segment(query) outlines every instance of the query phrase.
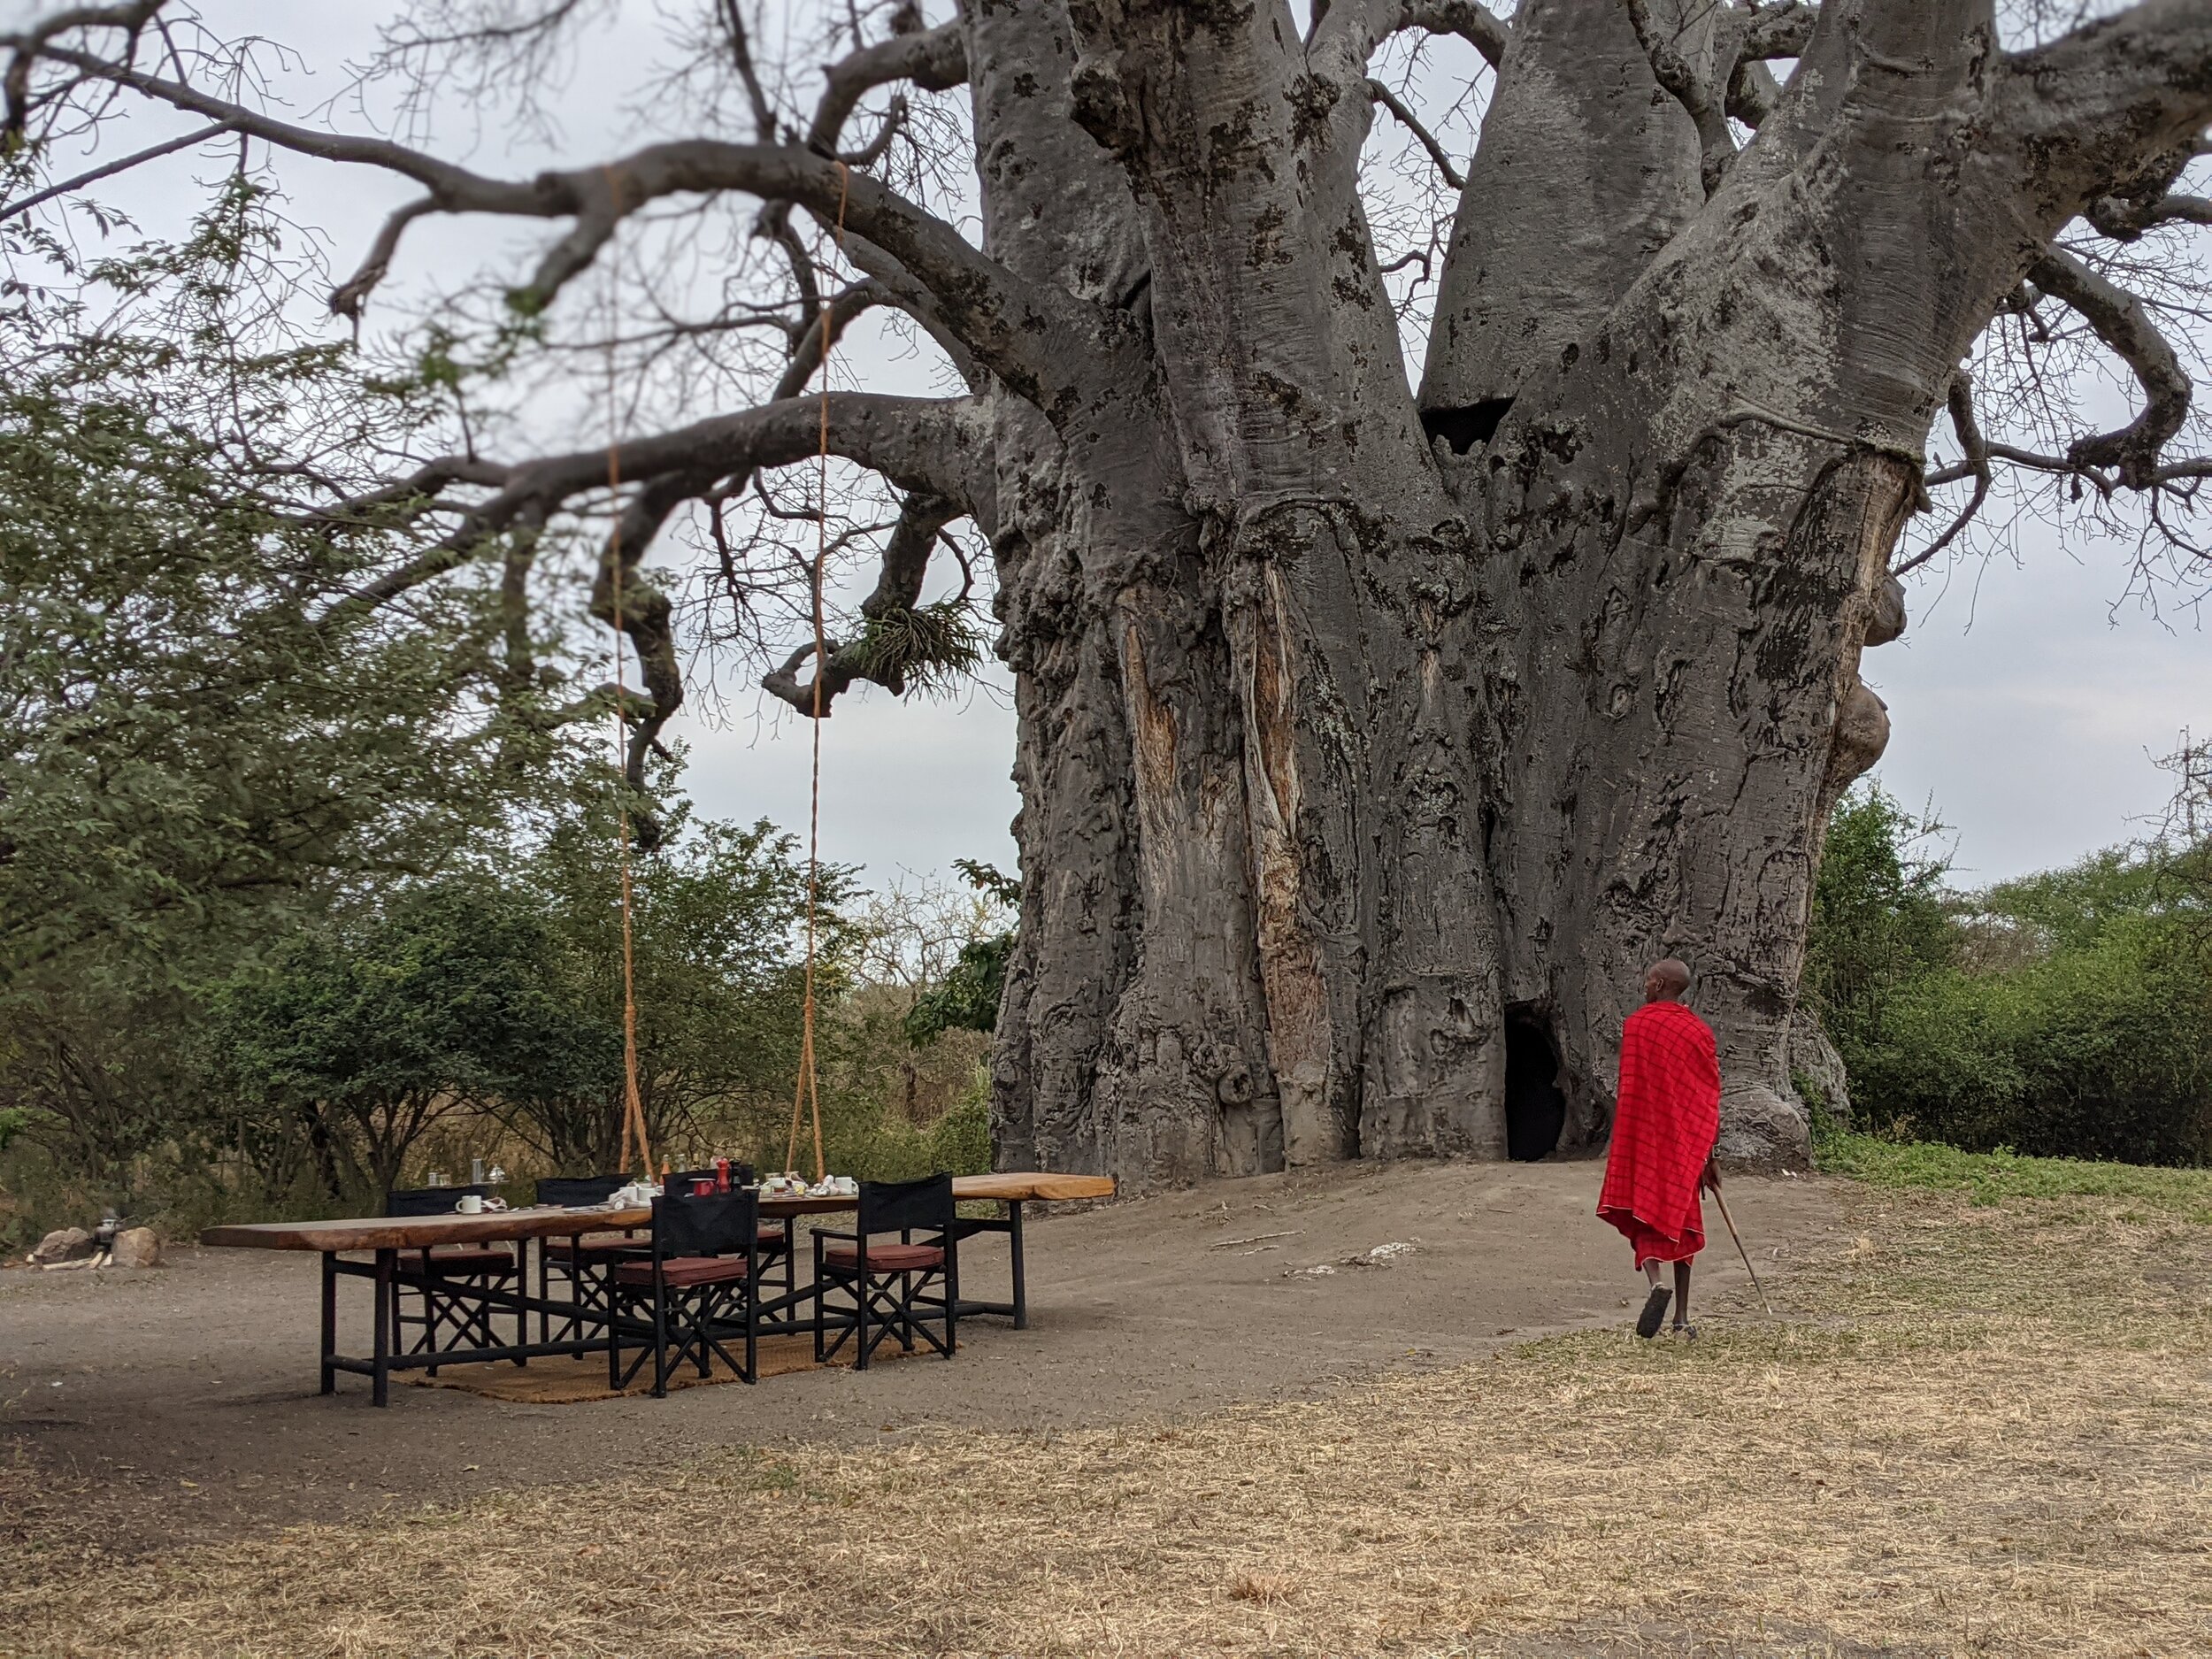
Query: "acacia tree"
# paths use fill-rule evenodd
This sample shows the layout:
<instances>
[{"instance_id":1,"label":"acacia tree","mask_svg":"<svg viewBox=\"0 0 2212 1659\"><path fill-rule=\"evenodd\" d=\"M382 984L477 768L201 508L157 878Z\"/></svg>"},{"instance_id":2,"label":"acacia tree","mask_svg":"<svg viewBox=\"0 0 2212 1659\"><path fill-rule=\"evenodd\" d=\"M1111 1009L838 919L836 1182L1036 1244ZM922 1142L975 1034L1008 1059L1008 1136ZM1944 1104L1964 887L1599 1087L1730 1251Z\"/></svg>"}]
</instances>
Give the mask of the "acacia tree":
<instances>
[{"instance_id":1,"label":"acacia tree","mask_svg":"<svg viewBox=\"0 0 2212 1659\"><path fill-rule=\"evenodd\" d=\"M1514 1056L1556 1058L1570 1147L1604 1133L1617 1025L1648 957L1687 957L1723 1048L1724 1154L1789 1158L1806 1145L1788 1056L1811 880L1829 806L1882 750L1887 719L1857 663L1904 625L1899 543L1932 488L1985 496L2007 467L2176 519L2207 465L2167 453L2188 419L2190 377L2127 277L2160 274L2159 227L2212 217L2177 185L2212 115L2212 5L2147 0L2097 20L2003 37L1993 0L1524 0L1509 20L1463 0L977 0L933 27L914 6L850 13L811 113L757 52L736 0L703 9L687 73L714 84L698 131L534 178L495 177L387 138L278 119L241 93L242 59L141 1L58 13L8 39L10 129L35 142L134 97L191 111L239 141L392 171L420 184L330 303L356 317L421 218L503 214L564 227L505 301L516 326L539 326L629 225L688 205L742 200L780 273L750 264L703 315L638 317L626 341L721 341L763 327L783 344L757 401L575 452L500 463L470 448L393 484L434 527L379 583L383 595L490 549L512 562L556 515L617 503L595 603L638 643L650 699L633 710L634 768L683 695L670 595L637 568L664 526L700 526L726 618L810 609L820 574L773 534L807 505L774 481L821 445L889 488L881 523L847 513L839 546L880 545L880 575L849 639L804 640L764 683L804 716L864 679L898 688L961 651L956 616L921 603L932 560L972 524L995 561L999 648L1018 687L1022 910L993 1064L998 1157L1156 1181L1365 1156L1504 1153ZM1458 187L1419 373L1409 373L1362 161L1378 105L1413 117L1372 65L1406 34L1463 39L1495 71L1464 176L1435 134L1417 134ZM395 36L386 62L524 77L586 5L453 3ZM815 385L827 346L865 308L898 308L942 347L965 390L933 400ZM2139 381L2137 417L2038 448L2007 434L2073 417L2033 352L2085 330ZM1985 434L1970 365L1995 319L2018 327L2027 373L2002 387L2003 430ZM968 145L975 236L926 140ZM1939 414L1960 458L1929 460Z\"/></svg>"}]
</instances>

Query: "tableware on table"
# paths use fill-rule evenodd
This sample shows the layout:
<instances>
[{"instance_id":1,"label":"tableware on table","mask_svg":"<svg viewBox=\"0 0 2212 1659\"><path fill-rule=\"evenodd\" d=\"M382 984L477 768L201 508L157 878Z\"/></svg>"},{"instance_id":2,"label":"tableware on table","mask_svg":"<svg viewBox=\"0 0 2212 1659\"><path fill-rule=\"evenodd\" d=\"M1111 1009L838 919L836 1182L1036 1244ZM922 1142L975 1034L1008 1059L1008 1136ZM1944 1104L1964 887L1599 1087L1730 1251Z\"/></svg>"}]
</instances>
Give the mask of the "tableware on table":
<instances>
[{"instance_id":1,"label":"tableware on table","mask_svg":"<svg viewBox=\"0 0 2212 1659\"><path fill-rule=\"evenodd\" d=\"M694 1178L691 1186L691 1196L701 1197L713 1195L717 1190L716 1181L710 1178Z\"/></svg>"},{"instance_id":2,"label":"tableware on table","mask_svg":"<svg viewBox=\"0 0 2212 1659\"><path fill-rule=\"evenodd\" d=\"M480 1187L486 1183L485 1167L483 1158L474 1157L471 1160L472 1171L470 1185Z\"/></svg>"},{"instance_id":3,"label":"tableware on table","mask_svg":"<svg viewBox=\"0 0 2212 1659\"><path fill-rule=\"evenodd\" d=\"M726 1156L717 1156L714 1161L715 1174L715 1188L718 1193L727 1194L731 1189L730 1162Z\"/></svg>"},{"instance_id":4,"label":"tableware on table","mask_svg":"<svg viewBox=\"0 0 2212 1659\"><path fill-rule=\"evenodd\" d=\"M484 1201L481 1195L474 1193L465 1193L460 1196L457 1207L459 1213L466 1215L481 1214L484 1210Z\"/></svg>"}]
</instances>

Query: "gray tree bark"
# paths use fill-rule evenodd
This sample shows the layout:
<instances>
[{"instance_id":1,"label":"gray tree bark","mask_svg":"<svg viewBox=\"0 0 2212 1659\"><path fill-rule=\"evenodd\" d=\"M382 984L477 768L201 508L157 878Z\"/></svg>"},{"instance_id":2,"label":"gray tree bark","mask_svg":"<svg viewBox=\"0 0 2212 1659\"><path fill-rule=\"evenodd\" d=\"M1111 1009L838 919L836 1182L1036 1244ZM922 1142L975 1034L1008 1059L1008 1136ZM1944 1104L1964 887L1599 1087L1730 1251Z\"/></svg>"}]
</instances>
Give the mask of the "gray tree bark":
<instances>
[{"instance_id":1,"label":"gray tree bark","mask_svg":"<svg viewBox=\"0 0 2212 1659\"><path fill-rule=\"evenodd\" d=\"M1903 629L1891 551L1922 496L1920 452L1960 355L2099 180L2205 119L2198 92L2139 90L2131 113L2091 116L2055 158L2034 65L2001 60L1985 4L1830 4L1782 100L1707 200L1699 124L1662 85L1624 7L1528 0L1516 21L1461 206L1421 387L1409 397L1352 173L1369 111L1354 79L1393 8L1339 7L1302 41L1279 8L1082 2L972 12L971 60L1025 65L976 81L978 135L1078 186L989 221L988 250L1010 262L1040 257L1039 227L1075 213L1092 227L1038 276L1119 300L1149 329L1144 380L1100 427L1063 419L1052 463L1019 467L1056 495L1050 534L1006 541L1006 649L1021 685L1025 917L994 1072L1002 1159L1105 1169L1141 1184L1365 1155L1504 1155L1512 1127L1509 1024L1557 1060L1563 1152L1597 1146L1609 1128L1617 1031L1653 956L1684 956L1723 1046L1725 1156L1799 1162L1809 1148L1788 1048L1813 871L1829 806L1887 741L1887 713L1857 678L1858 654ZM1695 74L1728 81L1712 7L1650 7Z\"/></svg>"}]
</instances>

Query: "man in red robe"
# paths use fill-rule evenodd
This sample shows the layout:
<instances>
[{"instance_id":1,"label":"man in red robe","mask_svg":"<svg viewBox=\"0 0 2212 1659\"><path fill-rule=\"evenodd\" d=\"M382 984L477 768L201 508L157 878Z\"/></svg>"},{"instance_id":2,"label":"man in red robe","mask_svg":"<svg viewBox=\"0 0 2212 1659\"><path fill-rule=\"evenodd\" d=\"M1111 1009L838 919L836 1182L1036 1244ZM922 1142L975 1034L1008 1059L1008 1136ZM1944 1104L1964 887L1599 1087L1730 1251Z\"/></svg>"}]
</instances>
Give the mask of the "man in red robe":
<instances>
[{"instance_id":1,"label":"man in red robe","mask_svg":"<svg viewBox=\"0 0 2212 1659\"><path fill-rule=\"evenodd\" d=\"M1720 1084L1716 1042L1710 1028L1679 1000L1689 986L1689 971L1682 962L1670 957L1654 964L1645 973L1645 1003L1624 1023L1617 1109L1597 1214L1625 1234L1651 1287L1636 1327L1640 1338L1655 1338L1667 1310L1671 1292L1663 1280L1663 1263L1674 1263L1674 1331L1694 1336L1688 1317L1692 1261L1705 1246L1700 1187L1720 1188L1713 1156L1718 1129Z\"/></svg>"}]
</instances>

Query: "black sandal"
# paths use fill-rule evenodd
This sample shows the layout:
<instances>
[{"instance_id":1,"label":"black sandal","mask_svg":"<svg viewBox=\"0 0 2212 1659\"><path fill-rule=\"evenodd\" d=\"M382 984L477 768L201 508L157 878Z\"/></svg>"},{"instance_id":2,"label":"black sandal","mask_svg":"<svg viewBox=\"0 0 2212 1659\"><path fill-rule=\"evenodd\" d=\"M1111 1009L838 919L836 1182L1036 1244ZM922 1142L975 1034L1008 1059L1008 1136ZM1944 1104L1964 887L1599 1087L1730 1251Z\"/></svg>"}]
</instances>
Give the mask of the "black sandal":
<instances>
[{"instance_id":1,"label":"black sandal","mask_svg":"<svg viewBox=\"0 0 2212 1659\"><path fill-rule=\"evenodd\" d=\"M1636 1323L1636 1333L1640 1338L1650 1339L1657 1335L1672 1293L1664 1286L1654 1286Z\"/></svg>"}]
</instances>

